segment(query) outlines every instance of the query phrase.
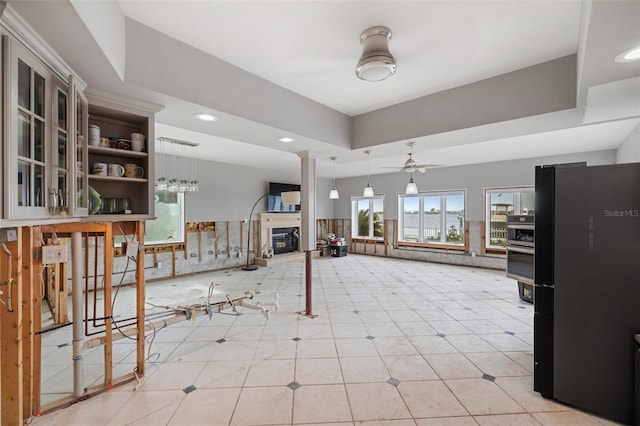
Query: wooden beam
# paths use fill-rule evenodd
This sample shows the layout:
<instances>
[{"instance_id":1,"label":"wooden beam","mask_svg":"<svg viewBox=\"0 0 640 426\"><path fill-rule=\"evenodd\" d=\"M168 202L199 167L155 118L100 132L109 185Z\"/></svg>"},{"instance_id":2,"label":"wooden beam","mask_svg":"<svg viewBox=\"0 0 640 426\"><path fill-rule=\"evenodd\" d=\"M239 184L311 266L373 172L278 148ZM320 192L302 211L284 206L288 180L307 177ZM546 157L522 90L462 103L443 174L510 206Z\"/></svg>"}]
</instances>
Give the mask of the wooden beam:
<instances>
[{"instance_id":1,"label":"wooden beam","mask_svg":"<svg viewBox=\"0 0 640 426\"><path fill-rule=\"evenodd\" d=\"M34 383L34 359L41 355L34 353L34 319L35 315L41 315L41 310L34 311L34 306L36 303L35 292L36 284L34 277L33 255L34 251L33 236L33 228L29 227L22 227L22 251L23 255L22 262L22 305L24 310L23 315L22 341L23 377L23 390L24 394L23 403L23 416L29 417L35 414L33 393Z\"/></svg>"},{"instance_id":2,"label":"wooden beam","mask_svg":"<svg viewBox=\"0 0 640 426\"><path fill-rule=\"evenodd\" d=\"M94 232L101 233L105 232L107 226L111 227L111 223L94 222L90 223L82 223L78 222L76 223L66 223L45 225L41 225L41 232L44 234L52 233L55 232L59 237L63 236L61 234L76 232Z\"/></svg>"},{"instance_id":3,"label":"wooden beam","mask_svg":"<svg viewBox=\"0 0 640 426\"><path fill-rule=\"evenodd\" d=\"M23 315L22 308L22 231L20 226L17 233L17 241L7 242L6 246L12 255L2 252L0 256L0 276L1 288L4 293L2 297L7 306L0 305L0 324L2 324L0 365L1 376L0 380L1 396L1 411L2 425L22 425L24 418L24 395L23 376L22 319Z\"/></svg>"},{"instance_id":4,"label":"wooden beam","mask_svg":"<svg viewBox=\"0 0 640 426\"><path fill-rule=\"evenodd\" d=\"M144 259L145 255L144 244L144 230L145 222L141 221L138 224L136 236L140 246L136 259L136 305L137 327L137 340L136 367L139 375L144 375L145 371L145 291L146 291L144 275Z\"/></svg>"},{"instance_id":5,"label":"wooden beam","mask_svg":"<svg viewBox=\"0 0 640 426\"><path fill-rule=\"evenodd\" d=\"M41 284L42 280L42 260L41 256L33 256L32 254L31 259L33 272L32 274L33 280L31 284L33 292L33 331L41 330L42 326L42 305L43 297ZM32 393L33 397L33 414L37 415L41 413L41 371L42 338L40 334L32 334L33 348L33 365L32 369L33 383ZM31 253L41 252L42 238L41 228L38 226L32 228L33 247Z\"/></svg>"}]
</instances>

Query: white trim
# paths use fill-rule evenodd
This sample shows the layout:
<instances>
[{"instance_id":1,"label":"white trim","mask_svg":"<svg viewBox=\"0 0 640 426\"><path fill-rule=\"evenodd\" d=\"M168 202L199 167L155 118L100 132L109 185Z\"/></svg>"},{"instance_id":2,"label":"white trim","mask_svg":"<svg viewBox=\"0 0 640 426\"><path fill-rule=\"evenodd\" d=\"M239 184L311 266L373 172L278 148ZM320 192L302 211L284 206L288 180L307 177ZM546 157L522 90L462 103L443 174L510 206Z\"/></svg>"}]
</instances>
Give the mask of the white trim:
<instances>
[{"instance_id":1,"label":"white trim","mask_svg":"<svg viewBox=\"0 0 640 426\"><path fill-rule=\"evenodd\" d=\"M94 88L87 88L84 92L88 100L90 105L108 105L112 108L122 110L127 110L135 114L135 110L142 115L146 115L150 113L155 114L164 109L164 105L139 100L126 97Z\"/></svg>"},{"instance_id":2,"label":"white trim","mask_svg":"<svg viewBox=\"0 0 640 426\"><path fill-rule=\"evenodd\" d=\"M0 22L3 28L12 36L21 43L39 59L45 63L58 78L67 83L68 75L73 75L77 85L83 90L88 86L59 55L54 50L10 5L7 4L2 14Z\"/></svg>"}]
</instances>

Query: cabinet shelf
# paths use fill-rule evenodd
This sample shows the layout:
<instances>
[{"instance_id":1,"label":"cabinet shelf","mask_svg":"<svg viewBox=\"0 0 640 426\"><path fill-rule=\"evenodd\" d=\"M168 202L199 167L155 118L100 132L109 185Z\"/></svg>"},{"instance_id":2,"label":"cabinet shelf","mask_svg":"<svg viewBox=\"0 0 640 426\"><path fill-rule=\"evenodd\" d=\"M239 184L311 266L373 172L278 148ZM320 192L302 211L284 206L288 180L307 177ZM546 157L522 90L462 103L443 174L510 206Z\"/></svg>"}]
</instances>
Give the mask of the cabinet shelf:
<instances>
[{"instance_id":1,"label":"cabinet shelf","mask_svg":"<svg viewBox=\"0 0 640 426\"><path fill-rule=\"evenodd\" d=\"M113 176L91 175L90 173L89 178L90 181L106 181L117 182L128 183L126 182L133 183L147 183L149 179L145 178L137 178L123 177Z\"/></svg>"},{"instance_id":2,"label":"cabinet shelf","mask_svg":"<svg viewBox=\"0 0 640 426\"><path fill-rule=\"evenodd\" d=\"M126 158L146 158L149 154L146 152L140 152L128 150L95 146L89 146L87 151L91 154L97 154L104 155L121 157Z\"/></svg>"}]
</instances>

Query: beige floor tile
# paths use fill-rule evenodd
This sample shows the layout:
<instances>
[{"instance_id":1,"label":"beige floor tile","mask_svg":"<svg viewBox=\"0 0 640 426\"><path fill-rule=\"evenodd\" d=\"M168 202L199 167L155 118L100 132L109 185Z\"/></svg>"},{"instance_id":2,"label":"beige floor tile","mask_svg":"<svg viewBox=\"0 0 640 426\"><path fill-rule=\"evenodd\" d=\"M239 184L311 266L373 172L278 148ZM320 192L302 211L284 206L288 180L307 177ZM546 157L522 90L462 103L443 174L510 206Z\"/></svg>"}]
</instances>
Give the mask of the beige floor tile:
<instances>
[{"instance_id":1,"label":"beige floor tile","mask_svg":"<svg viewBox=\"0 0 640 426\"><path fill-rule=\"evenodd\" d=\"M386 382L391 377L380 357L354 357L352 358L339 358L343 376L345 383L357 383L380 382Z\"/></svg>"},{"instance_id":2,"label":"beige floor tile","mask_svg":"<svg viewBox=\"0 0 640 426\"><path fill-rule=\"evenodd\" d=\"M54 425L83 426L91 424L94 425L105 425L114 414L132 398L134 394L131 392L107 392L92 398L91 400L84 401L70 406L62 410L55 411L49 415L40 417L34 417L30 424L33 425Z\"/></svg>"},{"instance_id":3,"label":"beige floor tile","mask_svg":"<svg viewBox=\"0 0 640 426\"><path fill-rule=\"evenodd\" d=\"M429 326L426 322L422 321L423 322L397 322L396 325L402 332L406 336L421 336L436 335L437 333L433 328Z\"/></svg>"},{"instance_id":4,"label":"beige floor tile","mask_svg":"<svg viewBox=\"0 0 640 426\"><path fill-rule=\"evenodd\" d=\"M333 323L331 326L333 331L333 335L335 339L342 338L362 338L367 337L368 333L364 326L361 322L353 323Z\"/></svg>"},{"instance_id":5,"label":"beige floor tile","mask_svg":"<svg viewBox=\"0 0 640 426\"><path fill-rule=\"evenodd\" d=\"M470 414L467 411L447 388L442 381L421 381L419 382L402 382L398 385L398 389L405 401L414 418L465 416Z\"/></svg>"},{"instance_id":6,"label":"beige floor tile","mask_svg":"<svg viewBox=\"0 0 640 426\"><path fill-rule=\"evenodd\" d=\"M105 424L114 426L128 424L133 424L138 421L141 424L152 421L158 416L162 417L154 424L166 424L177 409L185 396L183 390L161 391L147 391L140 389L122 406L118 409L113 417Z\"/></svg>"},{"instance_id":7,"label":"beige floor tile","mask_svg":"<svg viewBox=\"0 0 640 426\"><path fill-rule=\"evenodd\" d=\"M462 416L460 417L445 417L422 419L416 419L416 425L419 426L477 426L476 421L470 416Z\"/></svg>"},{"instance_id":8,"label":"beige floor tile","mask_svg":"<svg viewBox=\"0 0 640 426\"><path fill-rule=\"evenodd\" d=\"M482 372L462 354L432 354L423 356L429 364L439 376L441 379L467 378L473 378L482 377Z\"/></svg>"},{"instance_id":9,"label":"beige floor tile","mask_svg":"<svg viewBox=\"0 0 640 426\"><path fill-rule=\"evenodd\" d=\"M250 361L214 361L206 363L200 374L198 376L194 384L198 388L225 388L242 387L244 383L250 366Z\"/></svg>"},{"instance_id":10,"label":"beige floor tile","mask_svg":"<svg viewBox=\"0 0 640 426\"><path fill-rule=\"evenodd\" d=\"M191 333L187 336L186 341L215 341L221 338L224 338L229 329L229 326L206 326L200 325Z\"/></svg>"},{"instance_id":11,"label":"beige floor tile","mask_svg":"<svg viewBox=\"0 0 640 426\"><path fill-rule=\"evenodd\" d=\"M526 352L503 352L504 354L530 373L533 373L533 351Z\"/></svg>"},{"instance_id":12,"label":"beige floor tile","mask_svg":"<svg viewBox=\"0 0 640 426\"><path fill-rule=\"evenodd\" d=\"M505 414L503 415L476 416L473 418L482 426L538 426L541 424L528 414Z\"/></svg>"},{"instance_id":13,"label":"beige floor tile","mask_svg":"<svg viewBox=\"0 0 640 426\"><path fill-rule=\"evenodd\" d=\"M533 391L533 380L532 376L526 376L524 377L501 377L496 379L496 384L501 388L523 407L529 412L541 412L564 411L570 411L569 407L549 399L544 398L537 392Z\"/></svg>"},{"instance_id":14,"label":"beige floor tile","mask_svg":"<svg viewBox=\"0 0 640 426\"><path fill-rule=\"evenodd\" d=\"M230 420L240 393L240 388L229 388L225 389L198 389L187 394L167 425L176 426L183 425L214 424L227 425ZM216 410L209 410L204 408L214 406Z\"/></svg>"},{"instance_id":15,"label":"beige floor tile","mask_svg":"<svg viewBox=\"0 0 640 426\"><path fill-rule=\"evenodd\" d=\"M170 363L164 363L159 366L158 370L144 381L140 388L144 390L181 390L189 386L193 385L205 367L206 362L174 362Z\"/></svg>"},{"instance_id":16,"label":"beige floor tile","mask_svg":"<svg viewBox=\"0 0 640 426\"><path fill-rule=\"evenodd\" d=\"M418 352L410 341L405 337L377 337L372 341L381 356L390 355L417 355Z\"/></svg>"},{"instance_id":17,"label":"beige floor tile","mask_svg":"<svg viewBox=\"0 0 640 426\"><path fill-rule=\"evenodd\" d=\"M480 334L479 336L496 348L501 351L528 351L532 350L532 346L530 344L526 343L515 336L507 334Z\"/></svg>"},{"instance_id":18,"label":"beige floor tile","mask_svg":"<svg viewBox=\"0 0 640 426\"><path fill-rule=\"evenodd\" d=\"M256 387L263 386L271 386L282 385L284 386L294 381L295 360L291 359L289 360L264 360L253 364L249 369L244 386Z\"/></svg>"},{"instance_id":19,"label":"beige floor tile","mask_svg":"<svg viewBox=\"0 0 640 426\"><path fill-rule=\"evenodd\" d=\"M382 359L387 368L390 373L391 377L401 381L434 380L440 379L437 375L421 355L407 355L405 356L383 356Z\"/></svg>"},{"instance_id":20,"label":"beige floor tile","mask_svg":"<svg viewBox=\"0 0 640 426\"><path fill-rule=\"evenodd\" d=\"M472 353L466 354L466 357L478 367L483 373L491 375L495 377L512 376L526 376L531 374L527 370L521 367L515 362L503 354L498 352L492 353Z\"/></svg>"},{"instance_id":21,"label":"beige floor tile","mask_svg":"<svg viewBox=\"0 0 640 426\"><path fill-rule=\"evenodd\" d=\"M297 353L296 355L298 359L307 358L320 358L337 357L337 353L334 339L303 339L297 343Z\"/></svg>"},{"instance_id":22,"label":"beige floor tile","mask_svg":"<svg viewBox=\"0 0 640 426\"><path fill-rule=\"evenodd\" d=\"M372 341L365 338L354 338L350 339L336 339L335 341L337 352L339 357L370 356L378 356L378 353Z\"/></svg>"},{"instance_id":23,"label":"beige floor tile","mask_svg":"<svg viewBox=\"0 0 640 426\"><path fill-rule=\"evenodd\" d=\"M475 335L449 335L445 337L447 341L462 353L483 352L495 352L499 350L491 345L481 338Z\"/></svg>"},{"instance_id":24,"label":"beige floor tile","mask_svg":"<svg viewBox=\"0 0 640 426\"><path fill-rule=\"evenodd\" d=\"M501 414L514 413L521 413L526 411L498 386L493 382L483 379L452 379L444 382L469 412L470 414L475 415Z\"/></svg>"},{"instance_id":25,"label":"beige floor tile","mask_svg":"<svg viewBox=\"0 0 640 426\"><path fill-rule=\"evenodd\" d=\"M603 419L584 413L572 410L567 412L533 413L530 414L544 426L590 426L615 425L615 423L609 422Z\"/></svg>"},{"instance_id":26,"label":"beige floor tile","mask_svg":"<svg viewBox=\"0 0 640 426\"><path fill-rule=\"evenodd\" d=\"M471 334L471 331L463 325L457 320L432 320L428 321L429 325L433 328L438 332L446 335L461 334Z\"/></svg>"},{"instance_id":27,"label":"beige floor tile","mask_svg":"<svg viewBox=\"0 0 640 426\"><path fill-rule=\"evenodd\" d=\"M275 325L273 326L265 326L261 336L261 340L274 339L292 339L299 336L297 336L297 332L298 334L297 326L293 325Z\"/></svg>"},{"instance_id":28,"label":"beige floor tile","mask_svg":"<svg viewBox=\"0 0 640 426\"><path fill-rule=\"evenodd\" d=\"M254 362L260 361L266 359L294 359L296 356L296 342L290 339L284 340L263 340L258 342L254 356Z\"/></svg>"},{"instance_id":29,"label":"beige floor tile","mask_svg":"<svg viewBox=\"0 0 640 426\"><path fill-rule=\"evenodd\" d=\"M293 424L339 422L351 421L352 419L349 403L344 385L334 385L307 386L303 385L294 392Z\"/></svg>"},{"instance_id":30,"label":"beige floor tile","mask_svg":"<svg viewBox=\"0 0 640 426\"><path fill-rule=\"evenodd\" d=\"M295 381L303 385L332 384L342 384L343 380L342 371L337 358L319 358L315 359L298 359L296 362Z\"/></svg>"},{"instance_id":31,"label":"beige floor tile","mask_svg":"<svg viewBox=\"0 0 640 426\"><path fill-rule=\"evenodd\" d=\"M414 336L409 338L409 339L420 353L425 355L428 354L438 354L447 353L454 354L459 353L458 350L443 338L438 336Z\"/></svg>"},{"instance_id":32,"label":"beige floor tile","mask_svg":"<svg viewBox=\"0 0 640 426\"><path fill-rule=\"evenodd\" d=\"M391 323L366 322L364 325L367 331L367 335L373 336L377 338L388 337L400 337L405 335L395 324Z\"/></svg>"},{"instance_id":33,"label":"beige floor tile","mask_svg":"<svg viewBox=\"0 0 640 426\"><path fill-rule=\"evenodd\" d=\"M416 424L414 420L410 419L404 419L400 420L395 420L373 421L356 421L353 425L362 426L415 426Z\"/></svg>"},{"instance_id":34,"label":"beige floor tile","mask_svg":"<svg viewBox=\"0 0 640 426\"><path fill-rule=\"evenodd\" d=\"M214 342L196 341L198 342L182 342L167 358L167 362L189 362L198 361L205 362L209 360L220 345Z\"/></svg>"},{"instance_id":35,"label":"beige floor tile","mask_svg":"<svg viewBox=\"0 0 640 426\"><path fill-rule=\"evenodd\" d=\"M298 328L297 337L304 339L314 339L333 338L333 330L329 324L300 324Z\"/></svg>"},{"instance_id":36,"label":"beige floor tile","mask_svg":"<svg viewBox=\"0 0 640 426\"><path fill-rule=\"evenodd\" d=\"M410 419L411 415L400 395L395 387L386 383L370 383L366 384L350 384L346 385L347 393L349 400L353 417L355 421L366 420L375 420L379 421L397 419Z\"/></svg>"},{"instance_id":37,"label":"beige floor tile","mask_svg":"<svg viewBox=\"0 0 640 426\"><path fill-rule=\"evenodd\" d=\"M261 325L246 325L242 326L236 325L228 329L226 333L218 337L218 339L214 339L214 341L223 338L227 340L232 340L236 341L241 340L252 340L250 341L259 340L265 327Z\"/></svg>"},{"instance_id":38,"label":"beige floor tile","mask_svg":"<svg viewBox=\"0 0 640 426\"><path fill-rule=\"evenodd\" d=\"M257 346L257 341L226 341L218 345L210 360L211 361L226 360L252 360Z\"/></svg>"},{"instance_id":39,"label":"beige floor tile","mask_svg":"<svg viewBox=\"0 0 640 426\"><path fill-rule=\"evenodd\" d=\"M240 425L291 424L292 418L293 396L294 392L285 386L271 387L243 388L240 394L237 405L231 420L230 425Z\"/></svg>"}]
</instances>

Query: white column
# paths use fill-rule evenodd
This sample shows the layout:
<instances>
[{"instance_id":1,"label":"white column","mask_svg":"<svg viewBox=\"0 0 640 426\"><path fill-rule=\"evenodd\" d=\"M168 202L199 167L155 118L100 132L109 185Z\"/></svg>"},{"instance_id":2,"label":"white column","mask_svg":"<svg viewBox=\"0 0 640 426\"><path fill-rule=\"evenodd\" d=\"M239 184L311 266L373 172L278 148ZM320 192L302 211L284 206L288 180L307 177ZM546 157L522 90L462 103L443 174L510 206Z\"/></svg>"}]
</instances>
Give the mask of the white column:
<instances>
[{"instance_id":1,"label":"white column","mask_svg":"<svg viewBox=\"0 0 640 426\"><path fill-rule=\"evenodd\" d=\"M316 155L308 151L297 153L301 160L301 223L302 227L301 232L302 246L302 250L307 251L312 251L316 249L316 235L315 237L316 224Z\"/></svg>"}]
</instances>

